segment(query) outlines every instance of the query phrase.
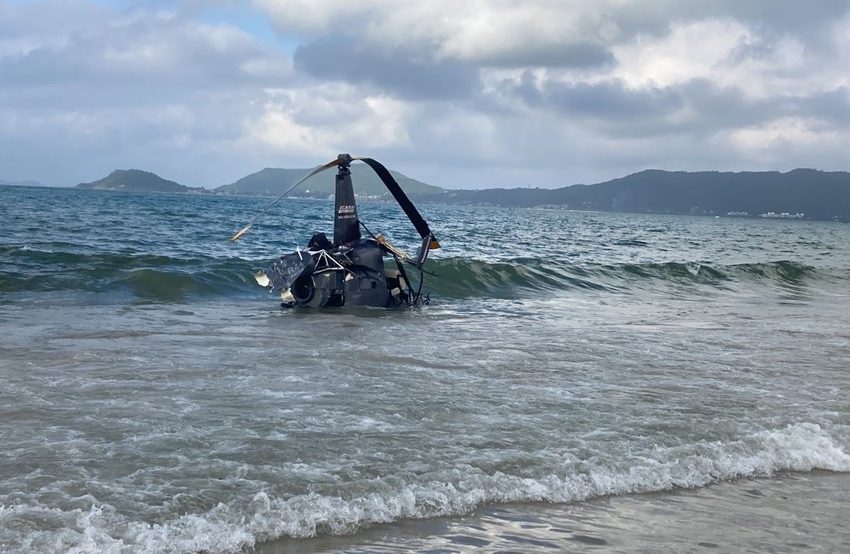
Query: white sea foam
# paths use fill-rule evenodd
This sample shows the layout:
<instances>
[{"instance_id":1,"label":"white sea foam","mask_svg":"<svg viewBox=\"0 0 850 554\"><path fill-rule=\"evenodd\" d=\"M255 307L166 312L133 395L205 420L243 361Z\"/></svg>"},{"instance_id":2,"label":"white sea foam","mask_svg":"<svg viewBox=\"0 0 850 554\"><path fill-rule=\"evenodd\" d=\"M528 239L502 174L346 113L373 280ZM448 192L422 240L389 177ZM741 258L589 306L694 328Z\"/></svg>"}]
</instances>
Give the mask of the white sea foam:
<instances>
[{"instance_id":1,"label":"white sea foam","mask_svg":"<svg viewBox=\"0 0 850 554\"><path fill-rule=\"evenodd\" d=\"M23 251L35 252L46 253L54 253L53 249L45 248L41 248L35 247L26 244L19 246L19 251Z\"/></svg>"},{"instance_id":2,"label":"white sea foam","mask_svg":"<svg viewBox=\"0 0 850 554\"><path fill-rule=\"evenodd\" d=\"M816 424L800 423L778 430L764 431L731 443L701 442L687 447L657 448L650 455L619 467L614 461L587 467L587 471L526 478L499 473L485 474L467 466L444 474L445 479L405 484L390 492L376 492L347 499L314 493L282 499L260 492L247 503L220 504L203 514L187 514L158 525L125 520L108 507L93 507L88 511L60 512L52 508L0 507L0 529L17 519L37 515L63 521L68 526L58 531L34 531L13 549L25 551L56 550L74 552L234 552L264 541L284 536L309 537L324 533L340 534L353 532L360 526L403 519L455 515L470 512L482 504L526 501L572 502L600 496L665 490L678 487L699 487L719 480L771 475L779 471L809 471L816 469L850 472L850 455L825 429ZM10 546L10 536L0 535L0 546Z\"/></svg>"}]
</instances>

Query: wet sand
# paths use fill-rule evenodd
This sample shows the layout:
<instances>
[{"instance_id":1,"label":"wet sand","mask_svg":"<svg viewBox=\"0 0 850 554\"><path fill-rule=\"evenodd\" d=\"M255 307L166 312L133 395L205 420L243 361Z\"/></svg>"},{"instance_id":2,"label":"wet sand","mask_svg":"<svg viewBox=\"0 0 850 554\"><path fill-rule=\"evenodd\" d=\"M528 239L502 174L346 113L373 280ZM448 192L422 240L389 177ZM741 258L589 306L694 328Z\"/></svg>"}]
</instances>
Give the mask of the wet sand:
<instances>
[{"instance_id":1,"label":"wet sand","mask_svg":"<svg viewBox=\"0 0 850 554\"><path fill-rule=\"evenodd\" d=\"M256 551L266 554L333 552L466 552L473 551L500 552L579 551L622 552L850 552L850 474L817 471L810 473L782 474L770 479L747 479L725 482L703 488L599 498L571 504L511 504L485 507L465 517L396 522L364 529L352 536L326 536L309 539L282 539L258 545Z\"/></svg>"}]
</instances>

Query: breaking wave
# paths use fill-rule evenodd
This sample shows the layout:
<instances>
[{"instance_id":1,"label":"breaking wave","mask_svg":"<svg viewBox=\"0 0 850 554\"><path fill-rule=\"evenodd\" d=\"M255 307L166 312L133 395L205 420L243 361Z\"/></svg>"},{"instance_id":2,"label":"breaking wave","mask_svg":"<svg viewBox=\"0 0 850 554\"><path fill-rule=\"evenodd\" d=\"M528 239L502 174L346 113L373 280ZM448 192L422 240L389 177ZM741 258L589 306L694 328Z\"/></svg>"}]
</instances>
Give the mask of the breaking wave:
<instances>
[{"instance_id":1,"label":"breaking wave","mask_svg":"<svg viewBox=\"0 0 850 554\"><path fill-rule=\"evenodd\" d=\"M55 522L54 530L32 530L15 548L20 551L63 550L78 552L101 551L180 552L236 552L251 548L259 543L283 537L305 538L325 534L350 534L367 525L400 520L462 515L486 504L516 502L578 502L595 497L701 487L719 481L752 477L768 477L778 472L824 470L850 473L850 456L825 429L814 423L797 423L781 429L763 431L729 443L703 441L685 446L654 449L650 456L618 464L614 461L589 463L581 472L552 473L531 479L502 473L487 474L468 466L432 478L403 483L393 488L373 487L376 491L346 498L315 493L282 498L261 491L251 497L219 504L204 514L188 514L155 524L131 521L108 506L93 506L88 510L63 511L44 506L34 507L18 505L0 507L0 525L33 518Z\"/></svg>"},{"instance_id":2,"label":"breaking wave","mask_svg":"<svg viewBox=\"0 0 850 554\"><path fill-rule=\"evenodd\" d=\"M227 295L258 291L252 276L252 262L241 258L185 257L145 254L141 255L110 253L85 253L2 247L0 253L8 256L13 264L0 273L0 292L47 292L58 291L125 292L137 298L158 301L178 301L189 297Z\"/></svg>"},{"instance_id":3,"label":"breaking wave","mask_svg":"<svg viewBox=\"0 0 850 554\"><path fill-rule=\"evenodd\" d=\"M624 293L674 287L686 290L701 287L728 289L739 283L759 282L768 286L795 289L816 281L842 282L850 278L850 272L818 268L790 261L728 265L675 262L622 264L572 264L545 258L521 258L498 262L456 257L430 260L426 269L435 275L426 276L426 288L437 297L459 298L474 297L515 298L542 290L592 290ZM204 256L181 257L161 255L49 251L5 246L0 251L11 263L0 265L0 293L65 291L112 292L126 293L138 299L168 302L192 298L239 295L256 296L263 293L251 275L258 269L267 266L271 260Z\"/></svg>"},{"instance_id":4,"label":"breaking wave","mask_svg":"<svg viewBox=\"0 0 850 554\"><path fill-rule=\"evenodd\" d=\"M692 290L696 287L707 287L720 290L733 288L736 284L757 282L772 287L794 289L815 281L843 281L850 277L850 273L821 269L791 261L727 265L675 262L628 264L588 264L578 265L544 259L530 258L496 263L456 258L435 261L429 268L437 275L427 281L436 295L453 297L482 296L512 297L540 290L584 289L625 293L674 288Z\"/></svg>"}]
</instances>

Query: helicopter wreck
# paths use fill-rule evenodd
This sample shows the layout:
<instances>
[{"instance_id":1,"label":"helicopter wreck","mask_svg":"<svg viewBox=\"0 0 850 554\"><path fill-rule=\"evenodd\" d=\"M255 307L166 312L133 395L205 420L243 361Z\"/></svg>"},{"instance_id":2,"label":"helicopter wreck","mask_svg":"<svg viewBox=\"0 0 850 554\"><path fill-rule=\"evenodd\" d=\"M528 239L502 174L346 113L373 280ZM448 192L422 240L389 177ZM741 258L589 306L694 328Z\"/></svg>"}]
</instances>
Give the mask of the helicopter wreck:
<instances>
[{"instance_id":1,"label":"helicopter wreck","mask_svg":"<svg viewBox=\"0 0 850 554\"><path fill-rule=\"evenodd\" d=\"M256 273L255 278L258 284L280 294L281 307L336 307L349 306L392 307L421 305L429 299L421 292L425 273L423 266L431 250L441 248L439 243L426 222L388 170L372 158L353 158L347 154L340 154L337 159L318 167L281 194L267 209L271 207L302 182L325 169L336 166L334 222L333 240L328 239L325 233L314 234L305 248L282 256L269 267ZM394 247L380 234L374 235L359 219L349 164L356 160L364 162L373 169L415 227L422 240L418 253L413 257ZM242 237L254 223L255 219L230 238L234 241ZM408 271L418 272L418 285L414 289ZM389 267L384 261L389 258Z\"/></svg>"}]
</instances>

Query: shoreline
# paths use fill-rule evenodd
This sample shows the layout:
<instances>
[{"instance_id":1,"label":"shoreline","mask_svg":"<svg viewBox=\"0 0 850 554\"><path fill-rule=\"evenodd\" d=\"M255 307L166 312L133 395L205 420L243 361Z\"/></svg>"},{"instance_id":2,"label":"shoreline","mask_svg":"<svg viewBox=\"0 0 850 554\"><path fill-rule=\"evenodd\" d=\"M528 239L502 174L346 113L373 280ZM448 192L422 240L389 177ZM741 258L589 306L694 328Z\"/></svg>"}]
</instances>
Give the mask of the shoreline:
<instances>
[{"instance_id":1,"label":"shoreline","mask_svg":"<svg viewBox=\"0 0 850 554\"><path fill-rule=\"evenodd\" d=\"M434 551L443 552L488 551L551 551L596 550L611 552L695 551L718 552L796 552L804 549L820 552L846 551L850 546L850 528L845 527L850 514L850 474L816 470L808 473L781 473L769 478L746 478L716 483L705 487L596 498L569 504L523 503L484 506L465 516L400 521L367 527L352 535L294 539L286 537L256 545L255 551L264 554L339 552Z\"/></svg>"}]
</instances>

